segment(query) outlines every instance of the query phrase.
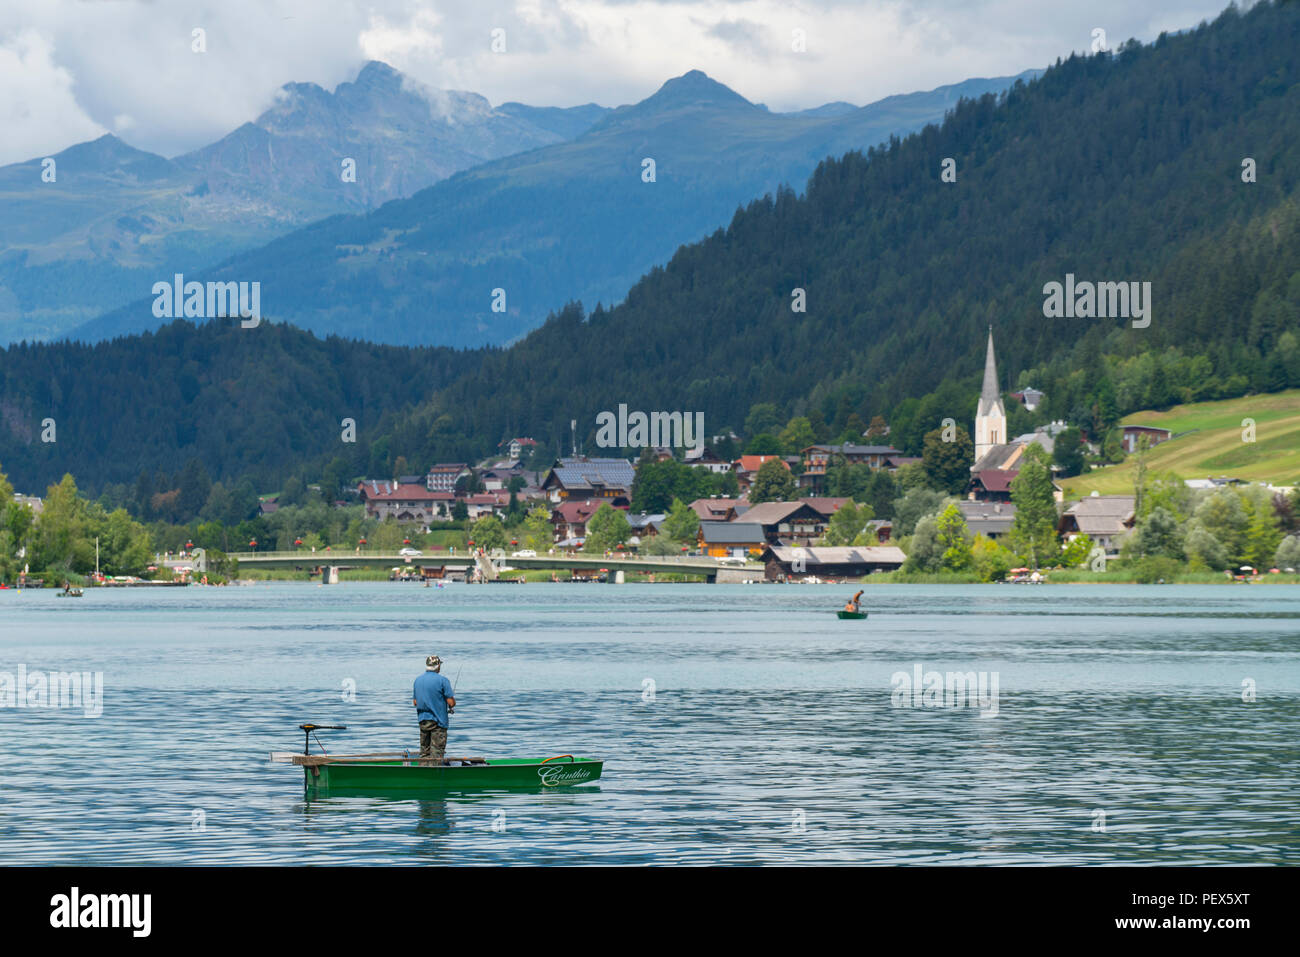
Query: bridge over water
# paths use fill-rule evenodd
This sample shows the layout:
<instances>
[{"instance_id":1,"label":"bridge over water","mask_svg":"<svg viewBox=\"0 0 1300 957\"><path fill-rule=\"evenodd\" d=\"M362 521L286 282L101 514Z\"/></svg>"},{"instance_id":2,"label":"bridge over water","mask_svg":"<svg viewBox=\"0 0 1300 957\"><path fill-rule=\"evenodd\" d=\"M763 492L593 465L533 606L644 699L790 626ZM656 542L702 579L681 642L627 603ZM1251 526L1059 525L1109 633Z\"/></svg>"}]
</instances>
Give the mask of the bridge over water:
<instances>
[{"instance_id":1,"label":"bridge over water","mask_svg":"<svg viewBox=\"0 0 1300 957\"><path fill-rule=\"evenodd\" d=\"M472 554L404 556L398 554L370 552L268 552L229 553L229 557L238 560L240 567L276 569L312 569L318 567L342 569L407 567L413 569L478 564L490 579L505 566L514 569L542 569L621 572L698 575L712 582L741 582L764 577L764 567L758 563L744 566L724 565L712 558L699 556L605 557L586 555L540 555L536 557L510 557L500 552L487 557ZM484 558L490 559L491 569L485 567Z\"/></svg>"}]
</instances>

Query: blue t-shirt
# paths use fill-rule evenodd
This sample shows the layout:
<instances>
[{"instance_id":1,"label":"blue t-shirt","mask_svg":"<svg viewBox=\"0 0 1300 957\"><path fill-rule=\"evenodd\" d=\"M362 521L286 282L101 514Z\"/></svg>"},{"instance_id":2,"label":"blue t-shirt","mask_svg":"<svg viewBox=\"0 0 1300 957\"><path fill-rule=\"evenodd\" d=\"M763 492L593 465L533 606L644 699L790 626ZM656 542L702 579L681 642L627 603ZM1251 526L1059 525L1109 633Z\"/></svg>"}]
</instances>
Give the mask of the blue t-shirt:
<instances>
[{"instance_id":1,"label":"blue t-shirt","mask_svg":"<svg viewBox=\"0 0 1300 957\"><path fill-rule=\"evenodd\" d=\"M448 714L446 698L453 696L452 684L445 676L433 671L427 671L415 679L413 696L416 702L418 720L434 720L443 728L448 727Z\"/></svg>"}]
</instances>

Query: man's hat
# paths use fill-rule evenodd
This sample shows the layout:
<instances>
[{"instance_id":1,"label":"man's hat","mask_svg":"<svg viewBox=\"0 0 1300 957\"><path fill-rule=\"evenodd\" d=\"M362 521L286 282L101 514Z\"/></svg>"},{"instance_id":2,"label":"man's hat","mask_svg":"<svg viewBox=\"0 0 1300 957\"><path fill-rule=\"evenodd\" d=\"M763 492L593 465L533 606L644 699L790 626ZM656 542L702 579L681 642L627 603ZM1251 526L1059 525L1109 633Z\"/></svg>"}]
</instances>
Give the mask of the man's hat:
<instances>
[{"instance_id":1,"label":"man's hat","mask_svg":"<svg viewBox=\"0 0 1300 957\"><path fill-rule=\"evenodd\" d=\"M443 661L436 655L429 655L426 659L426 670L438 671Z\"/></svg>"}]
</instances>

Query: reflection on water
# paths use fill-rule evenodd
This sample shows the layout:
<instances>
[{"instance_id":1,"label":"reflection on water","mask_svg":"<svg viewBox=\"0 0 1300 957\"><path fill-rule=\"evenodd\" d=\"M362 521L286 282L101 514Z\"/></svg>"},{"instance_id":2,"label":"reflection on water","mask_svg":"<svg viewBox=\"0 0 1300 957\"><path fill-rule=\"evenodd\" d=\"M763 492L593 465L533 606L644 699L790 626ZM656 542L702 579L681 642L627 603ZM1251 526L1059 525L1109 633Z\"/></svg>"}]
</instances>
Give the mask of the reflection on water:
<instances>
[{"instance_id":1,"label":"reflection on water","mask_svg":"<svg viewBox=\"0 0 1300 957\"><path fill-rule=\"evenodd\" d=\"M453 826L452 819L448 814L445 800L418 800L416 804L418 808L415 831L417 835L427 837L440 837L449 834Z\"/></svg>"},{"instance_id":2,"label":"reflection on water","mask_svg":"<svg viewBox=\"0 0 1300 957\"><path fill-rule=\"evenodd\" d=\"M803 586L551 586L416 589L376 582L328 588L289 584L233 589L91 592L76 604L36 591L0 596L0 667L104 672L104 715L35 708L0 708L0 858L9 863L1150 863L1295 863L1300 857L1294 785L1300 766L1300 590L1285 586L869 588L868 621L838 621L844 588ZM419 747L409 688L431 651L460 673L449 752L537 758L570 752L606 759L600 785L540 792L452 793L437 798L311 795L297 766L269 764L267 752L301 750L303 721L349 725L320 737L330 751L377 751ZM964 707L894 707L891 676L923 670L996 673L1000 679L997 717Z\"/></svg>"}]
</instances>

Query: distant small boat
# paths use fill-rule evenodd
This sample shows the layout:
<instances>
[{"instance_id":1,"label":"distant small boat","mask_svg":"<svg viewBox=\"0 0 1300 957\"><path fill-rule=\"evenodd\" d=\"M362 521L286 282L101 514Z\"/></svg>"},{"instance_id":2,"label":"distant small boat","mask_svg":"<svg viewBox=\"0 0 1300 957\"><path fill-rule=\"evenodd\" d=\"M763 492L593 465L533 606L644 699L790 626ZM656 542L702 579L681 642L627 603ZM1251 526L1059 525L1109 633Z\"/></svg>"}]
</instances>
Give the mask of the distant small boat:
<instances>
[{"instance_id":1,"label":"distant small boat","mask_svg":"<svg viewBox=\"0 0 1300 957\"><path fill-rule=\"evenodd\" d=\"M74 588L66 591L60 591L57 593L57 597L82 597L83 593L81 588Z\"/></svg>"},{"instance_id":2,"label":"distant small boat","mask_svg":"<svg viewBox=\"0 0 1300 957\"><path fill-rule=\"evenodd\" d=\"M837 611L837 616L841 619L865 619L868 617L868 613L859 611L860 612L854 612L843 610Z\"/></svg>"}]
</instances>

